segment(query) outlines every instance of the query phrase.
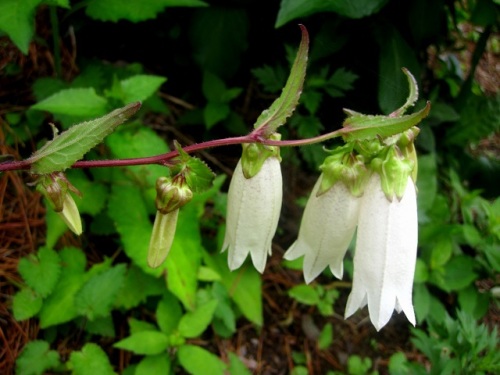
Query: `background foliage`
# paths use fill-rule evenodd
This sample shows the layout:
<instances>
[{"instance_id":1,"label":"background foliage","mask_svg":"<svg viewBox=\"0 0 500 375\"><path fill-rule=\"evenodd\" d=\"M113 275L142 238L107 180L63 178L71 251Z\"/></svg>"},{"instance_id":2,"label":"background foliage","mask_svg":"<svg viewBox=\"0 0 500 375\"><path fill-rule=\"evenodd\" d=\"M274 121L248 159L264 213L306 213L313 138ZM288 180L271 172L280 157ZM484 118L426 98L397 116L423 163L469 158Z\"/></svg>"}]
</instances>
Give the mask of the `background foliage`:
<instances>
[{"instance_id":1,"label":"background foliage","mask_svg":"<svg viewBox=\"0 0 500 375\"><path fill-rule=\"evenodd\" d=\"M495 0L450 1L446 0L284 0L280 2L173 0L122 1L2 0L0 6L2 144L26 158L51 135L49 120L62 128L103 114L138 99L145 103L138 117L122 126L91 153L90 158L128 158L165 153L177 138L182 144L247 133L255 119L278 95L284 85L299 39L298 23L304 23L312 38L306 82L299 108L289 122L283 138L306 138L340 127L343 107L366 113L389 113L403 103L408 85L400 67L407 67L418 79L422 100L432 100L431 116L422 124L419 139L419 253L413 294L418 326L410 329L404 320L396 319L378 335L360 314L346 323L342 319L348 283L335 281L327 272L315 284L303 285L298 262L281 262L281 255L296 235L303 205L325 154L319 145L283 150L286 201L272 259L263 277L248 265L232 273L227 270L225 254L219 254L224 229L226 173L232 171L240 152L239 148L216 149L202 155L219 175L212 189L195 197L181 212L174 246L165 264L153 271L145 263L154 212L154 182L167 171L159 166L68 171L68 177L85 197L77 202L84 217L84 235L78 240L65 235L66 227L53 211L46 211L46 234L38 239L36 251L19 259L17 293L6 300L16 320L36 319L40 332L31 335L15 365L19 374L67 371L76 374L140 374L182 372L193 374L305 373L475 374L500 372L497 330L500 258L499 142L500 112L498 62L500 47L498 40L499 3ZM9 357L3 351L3 368L9 369Z\"/></svg>"}]
</instances>

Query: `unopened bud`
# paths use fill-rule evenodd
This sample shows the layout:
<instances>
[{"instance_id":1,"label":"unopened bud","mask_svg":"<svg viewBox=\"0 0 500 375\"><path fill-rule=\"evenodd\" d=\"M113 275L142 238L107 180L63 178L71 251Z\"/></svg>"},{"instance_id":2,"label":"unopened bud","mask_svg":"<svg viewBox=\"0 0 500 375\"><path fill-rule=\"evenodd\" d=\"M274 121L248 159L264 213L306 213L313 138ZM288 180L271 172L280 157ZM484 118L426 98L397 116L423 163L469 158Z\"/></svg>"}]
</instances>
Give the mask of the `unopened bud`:
<instances>
[{"instance_id":1,"label":"unopened bud","mask_svg":"<svg viewBox=\"0 0 500 375\"><path fill-rule=\"evenodd\" d=\"M175 235L177 221L179 210L177 209L169 213L164 214L159 211L156 214L155 220L149 246L147 262L150 267L155 268L159 267L165 260L171 248Z\"/></svg>"},{"instance_id":2,"label":"unopened bud","mask_svg":"<svg viewBox=\"0 0 500 375\"><path fill-rule=\"evenodd\" d=\"M165 177L159 177L156 183L156 189L157 193L156 200L156 204L157 210L163 214L166 214L178 209L183 206L191 200L193 196L193 194L191 190L182 178L175 178L173 179Z\"/></svg>"},{"instance_id":3,"label":"unopened bud","mask_svg":"<svg viewBox=\"0 0 500 375\"><path fill-rule=\"evenodd\" d=\"M243 144L243 151L241 159L242 168L244 177L248 179L254 177L261 169L266 159L270 157L276 157L281 162L279 147L275 146L269 146L256 143L251 144ZM275 140L280 140L282 135L278 133L274 133L268 139Z\"/></svg>"},{"instance_id":4,"label":"unopened bud","mask_svg":"<svg viewBox=\"0 0 500 375\"><path fill-rule=\"evenodd\" d=\"M57 212L58 214L66 224L69 228L72 231L79 236L82 232L82 225L81 220L78 209L74 200L70 194L66 193L63 205L63 208L61 212Z\"/></svg>"}]
</instances>

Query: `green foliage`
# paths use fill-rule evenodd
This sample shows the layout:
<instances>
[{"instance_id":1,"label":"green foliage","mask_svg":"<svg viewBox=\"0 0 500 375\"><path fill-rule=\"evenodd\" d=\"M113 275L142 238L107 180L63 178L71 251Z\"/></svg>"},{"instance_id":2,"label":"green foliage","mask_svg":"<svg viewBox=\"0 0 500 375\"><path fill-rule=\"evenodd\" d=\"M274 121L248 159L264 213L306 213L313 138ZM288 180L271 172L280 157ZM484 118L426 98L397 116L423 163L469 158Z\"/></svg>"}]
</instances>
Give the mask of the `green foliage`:
<instances>
[{"instance_id":1,"label":"green foliage","mask_svg":"<svg viewBox=\"0 0 500 375\"><path fill-rule=\"evenodd\" d=\"M43 375L47 370L57 368L60 363L59 353L54 350L50 350L48 342L37 340L35 340L30 342L25 346L16 363L16 373L21 375Z\"/></svg>"},{"instance_id":2,"label":"green foliage","mask_svg":"<svg viewBox=\"0 0 500 375\"><path fill-rule=\"evenodd\" d=\"M339 296L338 290L334 289L327 289L320 285L310 285L302 284L295 286L288 291L289 296L293 298L302 304L316 306L321 314L325 316L330 316L334 314L333 305Z\"/></svg>"}]
</instances>

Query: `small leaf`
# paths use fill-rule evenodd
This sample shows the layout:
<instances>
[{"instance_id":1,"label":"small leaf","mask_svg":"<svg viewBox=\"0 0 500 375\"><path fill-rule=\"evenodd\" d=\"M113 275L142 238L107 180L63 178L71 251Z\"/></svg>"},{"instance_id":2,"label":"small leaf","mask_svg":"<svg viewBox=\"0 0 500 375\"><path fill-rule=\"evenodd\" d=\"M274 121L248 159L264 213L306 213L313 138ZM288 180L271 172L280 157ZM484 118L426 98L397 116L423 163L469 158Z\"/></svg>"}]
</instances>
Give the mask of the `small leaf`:
<instances>
[{"instance_id":1,"label":"small leaf","mask_svg":"<svg viewBox=\"0 0 500 375\"><path fill-rule=\"evenodd\" d=\"M20 260L18 266L18 271L29 286L43 297L45 297L51 293L58 280L60 274L61 268L59 255L53 250L42 246L35 255L31 255Z\"/></svg>"},{"instance_id":2,"label":"small leaf","mask_svg":"<svg viewBox=\"0 0 500 375\"><path fill-rule=\"evenodd\" d=\"M318 293L316 289L310 285L302 284L303 285L298 285L291 288L288 292L289 296L295 299L299 302L308 305L316 305L320 302L320 298Z\"/></svg>"},{"instance_id":3,"label":"small leaf","mask_svg":"<svg viewBox=\"0 0 500 375\"><path fill-rule=\"evenodd\" d=\"M13 306L12 306L15 319L19 321L25 320L30 318L36 315L41 309L43 304L43 300L41 296L29 288L23 288L18 292L14 295L13 300Z\"/></svg>"},{"instance_id":4,"label":"small leaf","mask_svg":"<svg viewBox=\"0 0 500 375\"><path fill-rule=\"evenodd\" d=\"M55 93L32 106L31 109L46 111L55 114L75 116L86 117L101 116L106 112L107 100L97 94L94 88L70 88L61 90Z\"/></svg>"},{"instance_id":5,"label":"small leaf","mask_svg":"<svg viewBox=\"0 0 500 375\"><path fill-rule=\"evenodd\" d=\"M179 348L177 353L180 364L189 374L196 375L224 375L226 368L226 364L213 354L200 347L192 345L184 345Z\"/></svg>"},{"instance_id":6,"label":"small leaf","mask_svg":"<svg viewBox=\"0 0 500 375\"><path fill-rule=\"evenodd\" d=\"M327 323L323 328L318 338L318 348L322 350L328 349L332 343L333 341L333 327L331 323Z\"/></svg>"},{"instance_id":7,"label":"small leaf","mask_svg":"<svg viewBox=\"0 0 500 375\"><path fill-rule=\"evenodd\" d=\"M236 354L232 352L228 352L229 360L229 364L228 373L232 375L251 375L250 371Z\"/></svg>"},{"instance_id":8,"label":"small leaf","mask_svg":"<svg viewBox=\"0 0 500 375\"><path fill-rule=\"evenodd\" d=\"M160 328L162 332L168 335L173 333L177 328L182 317L182 310L181 306L179 302L173 294L167 291L162 299L158 304L156 311L156 315L157 323Z\"/></svg>"},{"instance_id":9,"label":"small leaf","mask_svg":"<svg viewBox=\"0 0 500 375\"><path fill-rule=\"evenodd\" d=\"M203 305L199 306L195 311L189 312L182 317L179 323L179 333L184 337L188 338L192 338L200 336L206 329L209 325L212 320L216 307L217 309L218 300L212 300Z\"/></svg>"},{"instance_id":10,"label":"small leaf","mask_svg":"<svg viewBox=\"0 0 500 375\"><path fill-rule=\"evenodd\" d=\"M140 101L144 101L154 94L161 86L166 80L165 77L150 75L136 75L123 80L120 82L122 90L124 96L123 99L124 103L128 103Z\"/></svg>"},{"instance_id":11,"label":"small leaf","mask_svg":"<svg viewBox=\"0 0 500 375\"><path fill-rule=\"evenodd\" d=\"M50 350L49 343L41 340L33 340L35 341L28 342L19 356L16 361L16 374L21 375L43 375L47 370L57 368L60 364L59 353L54 350Z\"/></svg>"},{"instance_id":12,"label":"small leaf","mask_svg":"<svg viewBox=\"0 0 500 375\"><path fill-rule=\"evenodd\" d=\"M426 105L422 110L412 114L399 117L392 117L380 115L365 115L345 110L349 115L343 124L344 139L347 142L355 140L362 140L379 137L387 137L404 132L412 127L417 125L429 114L430 108L430 104L428 101Z\"/></svg>"},{"instance_id":13,"label":"small leaf","mask_svg":"<svg viewBox=\"0 0 500 375\"><path fill-rule=\"evenodd\" d=\"M127 350L139 355L156 355L162 353L167 349L169 342L168 337L164 333L156 331L144 331L135 333L128 337L119 341L113 345L116 348Z\"/></svg>"},{"instance_id":14,"label":"small leaf","mask_svg":"<svg viewBox=\"0 0 500 375\"><path fill-rule=\"evenodd\" d=\"M278 127L284 124L289 116L291 116L297 105L301 94L306 71L308 55L309 39L307 29L301 25L302 37L298 51L286 84L280 96L272 104L269 109L265 110L258 118L254 126L255 129L264 128L264 135L268 136L276 131Z\"/></svg>"},{"instance_id":15,"label":"small leaf","mask_svg":"<svg viewBox=\"0 0 500 375\"><path fill-rule=\"evenodd\" d=\"M75 296L75 305L80 314L84 315L91 320L95 318L104 316L110 313L113 301L116 295L121 288L125 278L126 267L123 263L95 275L87 281Z\"/></svg>"},{"instance_id":16,"label":"small leaf","mask_svg":"<svg viewBox=\"0 0 500 375\"><path fill-rule=\"evenodd\" d=\"M100 118L90 121L81 123L74 126L57 136L51 141L47 142L44 146L35 152L28 160L32 165L30 171L36 174L46 174L58 171L63 171L79 160L91 149L98 144L118 126L124 122L139 110L141 104L137 102L115 110L108 114Z\"/></svg>"},{"instance_id":17,"label":"small leaf","mask_svg":"<svg viewBox=\"0 0 500 375\"><path fill-rule=\"evenodd\" d=\"M169 375L171 372L171 361L167 353L164 353L152 356L151 355L147 356L140 361L136 368L134 375L150 375L154 374L163 375Z\"/></svg>"},{"instance_id":18,"label":"small leaf","mask_svg":"<svg viewBox=\"0 0 500 375\"><path fill-rule=\"evenodd\" d=\"M106 354L101 347L93 343L88 343L83 346L82 351L73 351L70 356L69 362L69 366L72 370L72 375L114 375L115 373Z\"/></svg>"}]
</instances>

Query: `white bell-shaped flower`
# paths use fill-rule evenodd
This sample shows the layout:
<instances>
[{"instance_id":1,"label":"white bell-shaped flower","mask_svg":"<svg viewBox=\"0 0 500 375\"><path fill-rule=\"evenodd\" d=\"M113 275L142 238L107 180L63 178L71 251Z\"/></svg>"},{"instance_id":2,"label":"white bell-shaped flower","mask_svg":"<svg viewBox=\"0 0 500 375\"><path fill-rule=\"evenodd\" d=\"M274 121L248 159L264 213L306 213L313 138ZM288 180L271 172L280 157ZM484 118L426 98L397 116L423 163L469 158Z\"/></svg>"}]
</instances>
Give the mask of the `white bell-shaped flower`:
<instances>
[{"instance_id":1,"label":"white bell-shaped flower","mask_svg":"<svg viewBox=\"0 0 500 375\"><path fill-rule=\"evenodd\" d=\"M358 219L361 198L355 197L342 182L337 182L329 190L318 196L323 175L321 175L314 187L304 211L298 237L294 243L284 255L285 259L292 260L304 255L303 273L306 283L310 283L314 279L325 269L328 265L335 277L341 279L343 275L343 259L354 234Z\"/></svg>"},{"instance_id":2,"label":"white bell-shaped flower","mask_svg":"<svg viewBox=\"0 0 500 375\"><path fill-rule=\"evenodd\" d=\"M389 201L382 189L380 176L374 172L365 190L360 209L354 263L353 287L348 299L345 314L346 318L367 304L371 321L378 331L390 320L394 309L399 312L403 311L410 322L415 325L415 316L412 301L412 290L416 259L418 236L418 226L416 196L416 189L413 181L410 176L401 199L394 197Z\"/></svg>"},{"instance_id":3,"label":"white bell-shaped flower","mask_svg":"<svg viewBox=\"0 0 500 375\"><path fill-rule=\"evenodd\" d=\"M241 159L237 165L229 187L228 196L225 236L222 251L229 250L228 265L231 270L239 268L250 253L255 268L262 273L265 267L268 255L271 251L272 240L277 228L282 202L282 178L279 159L273 156L266 159L257 174L250 178L246 178L243 173Z\"/></svg>"}]
</instances>

